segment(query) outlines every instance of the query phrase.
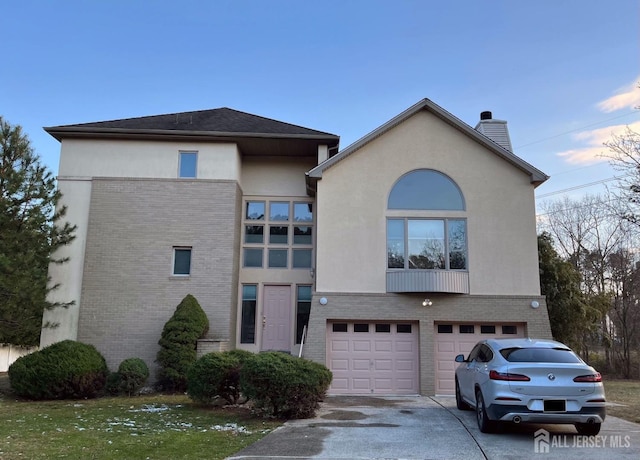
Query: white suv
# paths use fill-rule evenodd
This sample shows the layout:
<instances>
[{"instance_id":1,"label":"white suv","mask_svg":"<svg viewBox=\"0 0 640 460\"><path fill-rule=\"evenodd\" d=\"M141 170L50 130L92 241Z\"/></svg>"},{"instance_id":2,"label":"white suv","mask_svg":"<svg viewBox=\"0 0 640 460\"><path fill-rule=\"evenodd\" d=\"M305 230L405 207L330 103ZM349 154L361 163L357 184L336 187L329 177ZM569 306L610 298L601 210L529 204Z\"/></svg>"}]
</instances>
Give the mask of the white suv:
<instances>
[{"instance_id":1,"label":"white suv","mask_svg":"<svg viewBox=\"0 0 640 460\"><path fill-rule=\"evenodd\" d=\"M532 339L487 339L477 343L468 356L458 355L454 360L460 364L455 373L457 408L463 410L475 408L479 429L485 433L495 431L498 422L531 423L574 424L579 434L597 435L606 415L604 390L601 375L593 368L588 365L567 346L557 341Z\"/></svg>"}]
</instances>

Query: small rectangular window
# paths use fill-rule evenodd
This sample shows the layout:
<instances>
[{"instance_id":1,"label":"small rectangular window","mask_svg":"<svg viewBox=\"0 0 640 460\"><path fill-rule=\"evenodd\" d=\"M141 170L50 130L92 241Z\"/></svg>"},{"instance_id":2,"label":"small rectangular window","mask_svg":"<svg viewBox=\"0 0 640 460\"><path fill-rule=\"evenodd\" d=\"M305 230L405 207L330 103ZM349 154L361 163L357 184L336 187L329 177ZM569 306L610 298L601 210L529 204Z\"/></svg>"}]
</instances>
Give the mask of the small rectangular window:
<instances>
[{"instance_id":1,"label":"small rectangular window","mask_svg":"<svg viewBox=\"0 0 640 460\"><path fill-rule=\"evenodd\" d=\"M313 220L312 207L312 203L294 203L294 221L299 222L312 222Z\"/></svg>"},{"instance_id":2,"label":"small rectangular window","mask_svg":"<svg viewBox=\"0 0 640 460\"><path fill-rule=\"evenodd\" d=\"M449 324L439 324L437 327L438 334L439 333L453 333L453 326Z\"/></svg>"},{"instance_id":3,"label":"small rectangular window","mask_svg":"<svg viewBox=\"0 0 640 460\"><path fill-rule=\"evenodd\" d=\"M412 325L410 324L399 324L396 326L397 332L398 333L411 333L412 331Z\"/></svg>"},{"instance_id":4,"label":"small rectangular window","mask_svg":"<svg viewBox=\"0 0 640 460\"><path fill-rule=\"evenodd\" d=\"M241 328L241 343L255 343L256 306L257 302L257 285L244 285L242 291L242 305Z\"/></svg>"},{"instance_id":5,"label":"small rectangular window","mask_svg":"<svg viewBox=\"0 0 640 460\"><path fill-rule=\"evenodd\" d=\"M270 202L270 212L269 217L271 221L289 221L289 202Z\"/></svg>"},{"instance_id":6,"label":"small rectangular window","mask_svg":"<svg viewBox=\"0 0 640 460\"><path fill-rule=\"evenodd\" d=\"M197 152L179 152L179 178L196 178L197 166Z\"/></svg>"},{"instance_id":7,"label":"small rectangular window","mask_svg":"<svg viewBox=\"0 0 640 460\"><path fill-rule=\"evenodd\" d=\"M369 332L369 324L356 323L355 325L354 323L354 332Z\"/></svg>"},{"instance_id":8,"label":"small rectangular window","mask_svg":"<svg viewBox=\"0 0 640 460\"><path fill-rule=\"evenodd\" d=\"M298 245L312 245L312 227L306 226L294 226L293 244Z\"/></svg>"},{"instance_id":9,"label":"small rectangular window","mask_svg":"<svg viewBox=\"0 0 640 460\"><path fill-rule=\"evenodd\" d=\"M347 332L348 328L347 325L348 327L347 323L333 323L332 327L332 331L335 332Z\"/></svg>"},{"instance_id":10,"label":"small rectangular window","mask_svg":"<svg viewBox=\"0 0 640 460\"><path fill-rule=\"evenodd\" d=\"M255 243L259 244L264 243L264 227L260 225L255 226L247 225L245 228L245 243Z\"/></svg>"},{"instance_id":11,"label":"small rectangular window","mask_svg":"<svg viewBox=\"0 0 640 460\"><path fill-rule=\"evenodd\" d=\"M269 244L288 244L288 226L269 226Z\"/></svg>"},{"instance_id":12,"label":"small rectangular window","mask_svg":"<svg viewBox=\"0 0 640 460\"><path fill-rule=\"evenodd\" d=\"M298 286L297 291L297 298L296 331L296 344L300 344L305 326L307 326L309 320L311 304L311 286Z\"/></svg>"},{"instance_id":13,"label":"small rectangular window","mask_svg":"<svg viewBox=\"0 0 640 460\"><path fill-rule=\"evenodd\" d=\"M250 201L246 203L245 220L265 220L265 203L257 201Z\"/></svg>"},{"instance_id":14,"label":"small rectangular window","mask_svg":"<svg viewBox=\"0 0 640 460\"><path fill-rule=\"evenodd\" d=\"M391 325L389 324L376 324L375 327L375 332L378 333L390 333L391 329Z\"/></svg>"},{"instance_id":15,"label":"small rectangular window","mask_svg":"<svg viewBox=\"0 0 640 460\"><path fill-rule=\"evenodd\" d=\"M287 268L288 249L269 249L268 254L268 268Z\"/></svg>"},{"instance_id":16,"label":"small rectangular window","mask_svg":"<svg viewBox=\"0 0 640 460\"><path fill-rule=\"evenodd\" d=\"M495 334L495 325L481 325L481 333L484 334Z\"/></svg>"},{"instance_id":17,"label":"small rectangular window","mask_svg":"<svg viewBox=\"0 0 640 460\"><path fill-rule=\"evenodd\" d=\"M191 259L191 253L192 251L190 247L174 247L173 253L174 257L173 270L173 275L177 275L182 276L190 275Z\"/></svg>"},{"instance_id":18,"label":"small rectangular window","mask_svg":"<svg viewBox=\"0 0 640 460\"><path fill-rule=\"evenodd\" d=\"M312 249L293 249L293 268L311 268L312 264Z\"/></svg>"},{"instance_id":19,"label":"small rectangular window","mask_svg":"<svg viewBox=\"0 0 640 460\"><path fill-rule=\"evenodd\" d=\"M259 248L253 249L255 248L244 248L243 266L250 268L261 268L263 265L263 249Z\"/></svg>"},{"instance_id":20,"label":"small rectangular window","mask_svg":"<svg viewBox=\"0 0 640 460\"><path fill-rule=\"evenodd\" d=\"M462 334L473 334L475 330L474 327L474 325L459 325L459 332Z\"/></svg>"},{"instance_id":21,"label":"small rectangular window","mask_svg":"<svg viewBox=\"0 0 640 460\"><path fill-rule=\"evenodd\" d=\"M511 334L517 334L517 326L513 325L503 325L502 328L502 334L508 335Z\"/></svg>"}]
</instances>

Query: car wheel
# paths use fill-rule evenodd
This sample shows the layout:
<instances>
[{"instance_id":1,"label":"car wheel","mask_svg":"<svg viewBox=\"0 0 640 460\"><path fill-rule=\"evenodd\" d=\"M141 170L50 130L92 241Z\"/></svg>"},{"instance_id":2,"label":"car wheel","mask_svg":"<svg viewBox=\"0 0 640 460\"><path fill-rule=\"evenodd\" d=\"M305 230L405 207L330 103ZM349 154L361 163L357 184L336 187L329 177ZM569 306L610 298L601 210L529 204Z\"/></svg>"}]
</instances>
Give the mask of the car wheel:
<instances>
[{"instance_id":1,"label":"car wheel","mask_svg":"<svg viewBox=\"0 0 640 460\"><path fill-rule=\"evenodd\" d=\"M467 411L465 410L470 410L470 408L468 404L463 400L461 394L458 379L457 381L457 377L455 380L455 393L457 409Z\"/></svg>"},{"instance_id":2,"label":"car wheel","mask_svg":"<svg viewBox=\"0 0 640 460\"><path fill-rule=\"evenodd\" d=\"M487 414L485 405L484 400L482 394L480 390L476 391L476 413L477 423L479 428L481 432L486 433L492 433L496 431L497 426L497 422L489 419Z\"/></svg>"},{"instance_id":3,"label":"car wheel","mask_svg":"<svg viewBox=\"0 0 640 460\"><path fill-rule=\"evenodd\" d=\"M575 423L575 427L579 435L593 436L597 435L600 431L601 427L601 423Z\"/></svg>"}]
</instances>

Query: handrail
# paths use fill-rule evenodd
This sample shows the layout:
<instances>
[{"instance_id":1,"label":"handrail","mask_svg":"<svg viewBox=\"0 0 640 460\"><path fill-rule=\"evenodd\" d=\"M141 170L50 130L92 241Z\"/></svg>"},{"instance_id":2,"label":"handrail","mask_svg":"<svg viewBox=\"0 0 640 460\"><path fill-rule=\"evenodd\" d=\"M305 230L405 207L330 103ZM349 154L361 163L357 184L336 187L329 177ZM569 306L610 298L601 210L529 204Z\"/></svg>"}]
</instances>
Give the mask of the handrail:
<instances>
[{"instance_id":1,"label":"handrail","mask_svg":"<svg viewBox=\"0 0 640 460\"><path fill-rule=\"evenodd\" d=\"M302 354L304 343L305 338L306 334L307 328L306 324L303 328L299 353L298 358L302 357Z\"/></svg>"}]
</instances>

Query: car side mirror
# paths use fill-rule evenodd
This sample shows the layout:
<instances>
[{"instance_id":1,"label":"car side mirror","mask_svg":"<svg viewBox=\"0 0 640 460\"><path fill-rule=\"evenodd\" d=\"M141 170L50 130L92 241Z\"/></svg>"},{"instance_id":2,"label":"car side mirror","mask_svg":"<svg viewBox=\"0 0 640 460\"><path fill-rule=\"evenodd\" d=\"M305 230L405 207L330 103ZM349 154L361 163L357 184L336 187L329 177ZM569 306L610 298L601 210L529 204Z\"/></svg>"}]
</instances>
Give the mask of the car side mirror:
<instances>
[{"instance_id":1,"label":"car side mirror","mask_svg":"<svg viewBox=\"0 0 640 460\"><path fill-rule=\"evenodd\" d=\"M466 362L466 361L463 354L460 354L455 357L455 362L461 363Z\"/></svg>"}]
</instances>

